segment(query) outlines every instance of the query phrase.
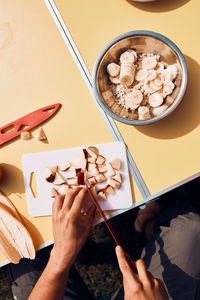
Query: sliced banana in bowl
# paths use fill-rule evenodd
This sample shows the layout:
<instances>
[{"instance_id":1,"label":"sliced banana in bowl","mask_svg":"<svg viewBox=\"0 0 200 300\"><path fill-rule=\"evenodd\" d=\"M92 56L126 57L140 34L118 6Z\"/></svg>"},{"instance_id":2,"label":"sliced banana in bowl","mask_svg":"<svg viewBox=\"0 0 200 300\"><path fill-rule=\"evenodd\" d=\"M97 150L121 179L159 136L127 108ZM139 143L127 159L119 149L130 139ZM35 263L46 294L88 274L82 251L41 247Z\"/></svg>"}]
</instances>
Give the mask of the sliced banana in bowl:
<instances>
[{"instance_id":1,"label":"sliced banana in bowl","mask_svg":"<svg viewBox=\"0 0 200 300\"><path fill-rule=\"evenodd\" d=\"M184 95L187 86L188 76L187 66L183 55L177 46L171 40L160 34L149 31L133 31L124 34L116 38L105 47L99 56L94 66L92 79L95 98L103 110L115 119L121 122L132 125L147 125L158 121L169 115L180 103Z\"/></svg>"}]
</instances>

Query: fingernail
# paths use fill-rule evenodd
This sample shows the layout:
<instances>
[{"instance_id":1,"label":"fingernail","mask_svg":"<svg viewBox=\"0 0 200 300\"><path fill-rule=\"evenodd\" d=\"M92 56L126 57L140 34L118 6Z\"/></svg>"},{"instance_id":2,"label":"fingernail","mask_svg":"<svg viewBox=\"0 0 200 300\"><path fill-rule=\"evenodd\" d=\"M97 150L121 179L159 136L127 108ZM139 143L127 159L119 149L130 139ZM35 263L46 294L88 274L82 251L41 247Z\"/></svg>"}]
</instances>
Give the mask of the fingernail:
<instances>
[{"instance_id":1,"label":"fingernail","mask_svg":"<svg viewBox=\"0 0 200 300\"><path fill-rule=\"evenodd\" d=\"M118 245L117 247L116 245L115 251L116 249L116 254L121 254L122 252L122 247Z\"/></svg>"}]
</instances>

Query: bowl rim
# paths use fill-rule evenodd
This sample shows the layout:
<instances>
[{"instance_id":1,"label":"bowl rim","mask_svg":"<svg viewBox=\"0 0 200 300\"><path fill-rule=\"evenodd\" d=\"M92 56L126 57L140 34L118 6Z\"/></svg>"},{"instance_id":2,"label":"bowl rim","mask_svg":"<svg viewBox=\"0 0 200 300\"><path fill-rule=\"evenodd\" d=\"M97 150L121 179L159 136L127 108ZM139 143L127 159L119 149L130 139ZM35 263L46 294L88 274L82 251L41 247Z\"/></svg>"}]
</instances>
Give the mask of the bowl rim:
<instances>
[{"instance_id":1,"label":"bowl rim","mask_svg":"<svg viewBox=\"0 0 200 300\"><path fill-rule=\"evenodd\" d=\"M144 30L138 30L134 31L130 31L119 36L115 38L106 45L100 53L94 65L92 73L92 81L93 91L96 101L105 112L114 119L118 121L126 124L138 126L142 125L146 125L154 123L166 117L173 112L180 103L185 93L187 85L188 79L188 68L183 54L179 48L177 47L175 43L165 36L161 34L152 31ZM115 44L121 40L127 38L135 36L145 36L152 37L161 41L169 46L175 53L178 57L183 71L182 78L181 88L179 93L176 99L172 105L164 112L160 115L147 120L130 120L119 116L110 110L101 98L98 91L97 82L97 71L100 63L103 57L110 48Z\"/></svg>"}]
</instances>

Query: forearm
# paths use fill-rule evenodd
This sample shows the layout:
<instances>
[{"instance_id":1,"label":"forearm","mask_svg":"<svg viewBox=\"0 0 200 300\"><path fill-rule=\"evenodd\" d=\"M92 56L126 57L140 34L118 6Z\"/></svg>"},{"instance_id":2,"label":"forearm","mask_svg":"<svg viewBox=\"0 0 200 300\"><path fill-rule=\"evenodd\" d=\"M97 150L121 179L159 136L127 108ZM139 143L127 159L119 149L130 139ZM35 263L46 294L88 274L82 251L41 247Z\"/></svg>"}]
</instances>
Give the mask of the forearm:
<instances>
[{"instance_id":1,"label":"forearm","mask_svg":"<svg viewBox=\"0 0 200 300\"><path fill-rule=\"evenodd\" d=\"M39 300L37 299L44 300L59 300L63 299L63 297L67 282L68 278L69 271L71 266L71 264L66 265L68 266L64 266L51 254L49 261L47 265L35 286L31 294L28 299L29 300Z\"/></svg>"}]
</instances>

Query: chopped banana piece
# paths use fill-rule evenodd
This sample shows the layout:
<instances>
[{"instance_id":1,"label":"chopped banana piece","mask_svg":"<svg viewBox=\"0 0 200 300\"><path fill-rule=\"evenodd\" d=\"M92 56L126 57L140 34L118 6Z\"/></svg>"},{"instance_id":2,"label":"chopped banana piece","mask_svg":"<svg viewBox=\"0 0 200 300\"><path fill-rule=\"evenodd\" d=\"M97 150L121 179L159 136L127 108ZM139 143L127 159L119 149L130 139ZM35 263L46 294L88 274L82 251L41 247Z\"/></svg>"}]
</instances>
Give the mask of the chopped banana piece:
<instances>
[{"instance_id":1,"label":"chopped banana piece","mask_svg":"<svg viewBox=\"0 0 200 300\"><path fill-rule=\"evenodd\" d=\"M120 61L122 64L125 63L132 63L132 64L136 61L137 57L137 53L133 50L131 49L127 51L122 53L120 56Z\"/></svg>"},{"instance_id":2,"label":"chopped banana piece","mask_svg":"<svg viewBox=\"0 0 200 300\"><path fill-rule=\"evenodd\" d=\"M117 158L112 161L110 163L112 167L113 168L119 171L121 167L121 163L120 159Z\"/></svg>"},{"instance_id":3,"label":"chopped banana piece","mask_svg":"<svg viewBox=\"0 0 200 300\"><path fill-rule=\"evenodd\" d=\"M98 154L97 154L92 150L89 148L86 149L88 153L90 156L91 157L96 159Z\"/></svg>"},{"instance_id":4,"label":"chopped banana piece","mask_svg":"<svg viewBox=\"0 0 200 300\"><path fill-rule=\"evenodd\" d=\"M97 182L95 177L93 176L89 178L88 177L88 181L90 185L95 185Z\"/></svg>"},{"instance_id":5,"label":"chopped banana piece","mask_svg":"<svg viewBox=\"0 0 200 300\"><path fill-rule=\"evenodd\" d=\"M52 172L51 168L45 168L44 175L45 173L45 180L48 182L52 183L54 181L55 177L55 173L53 172Z\"/></svg>"},{"instance_id":6,"label":"chopped banana piece","mask_svg":"<svg viewBox=\"0 0 200 300\"><path fill-rule=\"evenodd\" d=\"M175 87L175 86L173 82L168 80L165 80L164 82L164 86L168 86L169 87L173 90Z\"/></svg>"},{"instance_id":7,"label":"chopped banana piece","mask_svg":"<svg viewBox=\"0 0 200 300\"><path fill-rule=\"evenodd\" d=\"M98 165L99 171L100 173L104 173L108 170L107 169L106 165Z\"/></svg>"},{"instance_id":8,"label":"chopped banana piece","mask_svg":"<svg viewBox=\"0 0 200 300\"><path fill-rule=\"evenodd\" d=\"M64 183L65 183L65 181L62 176L58 173L57 172L55 178L53 182L55 185L60 185Z\"/></svg>"},{"instance_id":9,"label":"chopped banana piece","mask_svg":"<svg viewBox=\"0 0 200 300\"><path fill-rule=\"evenodd\" d=\"M89 157L88 160L89 163L95 164L97 159L93 157Z\"/></svg>"},{"instance_id":10,"label":"chopped banana piece","mask_svg":"<svg viewBox=\"0 0 200 300\"><path fill-rule=\"evenodd\" d=\"M140 108L139 106L138 112L139 116L138 119L141 120L146 120L150 118L151 117L149 112L149 108L145 106L141 106Z\"/></svg>"},{"instance_id":11,"label":"chopped banana piece","mask_svg":"<svg viewBox=\"0 0 200 300\"><path fill-rule=\"evenodd\" d=\"M21 134L21 140L30 140L31 138L31 133L28 131L23 131Z\"/></svg>"},{"instance_id":12,"label":"chopped banana piece","mask_svg":"<svg viewBox=\"0 0 200 300\"><path fill-rule=\"evenodd\" d=\"M155 116L161 115L168 107L168 105L166 104L164 104L158 107L153 108L152 110L152 114Z\"/></svg>"},{"instance_id":13,"label":"chopped banana piece","mask_svg":"<svg viewBox=\"0 0 200 300\"><path fill-rule=\"evenodd\" d=\"M100 165L104 164L105 160L105 158L103 156L99 155L98 156L96 162L99 166Z\"/></svg>"},{"instance_id":14,"label":"chopped banana piece","mask_svg":"<svg viewBox=\"0 0 200 300\"><path fill-rule=\"evenodd\" d=\"M113 176L117 173L115 171L109 162L106 162L107 170L109 178L111 176Z\"/></svg>"},{"instance_id":15,"label":"chopped banana piece","mask_svg":"<svg viewBox=\"0 0 200 300\"><path fill-rule=\"evenodd\" d=\"M145 57L142 61L142 67L145 69L154 69L156 67L157 63L157 61L155 57Z\"/></svg>"},{"instance_id":16,"label":"chopped banana piece","mask_svg":"<svg viewBox=\"0 0 200 300\"><path fill-rule=\"evenodd\" d=\"M97 155L99 154L99 152L97 148L93 146L89 146L88 149Z\"/></svg>"},{"instance_id":17,"label":"chopped banana piece","mask_svg":"<svg viewBox=\"0 0 200 300\"><path fill-rule=\"evenodd\" d=\"M120 71L120 66L115 63L110 63L109 65L108 63L107 70L108 74L112 77L117 77L119 75Z\"/></svg>"},{"instance_id":18,"label":"chopped banana piece","mask_svg":"<svg viewBox=\"0 0 200 300\"><path fill-rule=\"evenodd\" d=\"M162 74L164 70L164 64L160 62L157 62L157 65L155 69L158 74Z\"/></svg>"},{"instance_id":19,"label":"chopped banana piece","mask_svg":"<svg viewBox=\"0 0 200 300\"><path fill-rule=\"evenodd\" d=\"M119 182L112 178L110 178L106 181L108 182L106 183L114 188L119 189L121 185L120 182Z\"/></svg>"},{"instance_id":20,"label":"chopped banana piece","mask_svg":"<svg viewBox=\"0 0 200 300\"><path fill-rule=\"evenodd\" d=\"M104 201L106 201L106 194L102 191L98 192L97 193L98 198L99 198Z\"/></svg>"},{"instance_id":21,"label":"chopped banana piece","mask_svg":"<svg viewBox=\"0 0 200 300\"><path fill-rule=\"evenodd\" d=\"M71 167L71 163L68 161L63 162L60 166L60 170L62 171L66 171Z\"/></svg>"},{"instance_id":22,"label":"chopped banana piece","mask_svg":"<svg viewBox=\"0 0 200 300\"><path fill-rule=\"evenodd\" d=\"M99 170L97 165L95 164L88 163L88 171L94 175L98 175L99 174Z\"/></svg>"},{"instance_id":23,"label":"chopped banana piece","mask_svg":"<svg viewBox=\"0 0 200 300\"><path fill-rule=\"evenodd\" d=\"M135 75L135 79L138 81L142 81L149 80L148 78L149 74L147 70L145 69L141 69L137 71Z\"/></svg>"},{"instance_id":24,"label":"chopped banana piece","mask_svg":"<svg viewBox=\"0 0 200 300\"><path fill-rule=\"evenodd\" d=\"M58 166L53 166L48 169L50 169L52 173L56 174L56 173L58 170Z\"/></svg>"},{"instance_id":25,"label":"chopped banana piece","mask_svg":"<svg viewBox=\"0 0 200 300\"><path fill-rule=\"evenodd\" d=\"M149 99L149 103L151 107L156 107L160 106L163 102L163 98L161 94L159 93L153 93L155 94L150 95Z\"/></svg>"},{"instance_id":26,"label":"chopped banana piece","mask_svg":"<svg viewBox=\"0 0 200 300\"><path fill-rule=\"evenodd\" d=\"M138 116L138 120L147 120L151 118L151 116L148 112L147 114L140 115Z\"/></svg>"},{"instance_id":27,"label":"chopped banana piece","mask_svg":"<svg viewBox=\"0 0 200 300\"><path fill-rule=\"evenodd\" d=\"M147 80L150 81L154 80L154 78L155 80L157 76L157 72L154 70L148 70Z\"/></svg>"},{"instance_id":28,"label":"chopped banana piece","mask_svg":"<svg viewBox=\"0 0 200 300\"><path fill-rule=\"evenodd\" d=\"M122 182L122 178L120 173L116 174L116 175L111 178L114 179L120 183Z\"/></svg>"},{"instance_id":29,"label":"chopped banana piece","mask_svg":"<svg viewBox=\"0 0 200 300\"><path fill-rule=\"evenodd\" d=\"M150 86L154 91L158 91L161 90L162 86L160 85L158 85L154 82L156 81L152 81L150 82Z\"/></svg>"},{"instance_id":30,"label":"chopped banana piece","mask_svg":"<svg viewBox=\"0 0 200 300\"><path fill-rule=\"evenodd\" d=\"M114 195L115 193L115 191L112 186L108 185L107 185L104 190L105 190L106 193Z\"/></svg>"},{"instance_id":31,"label":"chopped banana piece","mask_svg":"<svg viewBox=\"0 0 200 300\"><path fill-rule=\"evenodd\" d=\"M110 81L115 84L119 84L120 82L119 77L113 77L109 76Z\"/></svg>"},{"instance_id":32,"label":"chopped banana piece","mask_svg":"<svg viewBox=\"0 0 200 300\"><path fill-rule=\"evenodd\" d=\"M47 140L47 137L42 127L38 130L38 131L35 138L39 141L46 140Z\"/></svg>"},{"instance_id":33,"label":"chopped banana piece","mask_svg":"<svg viewBox=\"0 0 200 300\"><path fill-rule=\"evenodd\" d=\"M135 111L139 106L139 105L134 103L133 100L132 96L130 93L125 99L125 103L127 108L133 110L131 111Z\"/></svg>"},{"instance_id":34,"label":"chopped banana piece","mask_svg":"<svg viewBox=\"0 0 200 300\"><path fill-rule=\"evenodd\" d=\"M165 97L171 94L172 94L173 90L173 88L172 90L169 86L165 85L167 86L164 86L163 91L163 96Z\"/></svg>"},{"instance_id":35,"label":"chopped banana piece","mask_svg":"<svg viewBox=\"0 0 200 300\"><path fill-rule=\"evenodd\" d=\"M132 91L129 95L129 96L131 99L133 103L133 104L138 105L142 102L143 98L142 92L136 89L132 89Z\"/></svg>"},{"instance_id":36,"label":"chopped banana piece","mask_svg":"<svg viewBox=\"0 0 200 300\"><path fill-rule=\"evenodd\" d=\"M172 81L176 78L178 73L177 66L175 65L169 65L165 71L165 74L164 72L166 80Z\"/></svg>"},{"instance_id":37,"label":"chopped banana piece","mask_svg":"<svg viewBox=\"0 0 200 300\"><path fill-rule=\"evenodd\" d=\"M96 181L99 183L101 183L105 181L106 179L104 175L102 174L100 174L96 176Z\"/></svg>"},{"instance_id":38,"label":"chopped banana piece","mask_svg":"<svg viewBox=\"0 0 200 300\"><path fill-rule=\"evenodd\" d=\"M135 69L134 65L130 64L123 64L121 65L120 78L120 83L125 86L128 87L133 83L135 74Z\"/></svg>"}]
</instances>

